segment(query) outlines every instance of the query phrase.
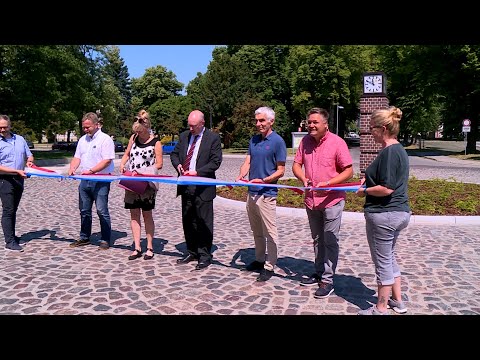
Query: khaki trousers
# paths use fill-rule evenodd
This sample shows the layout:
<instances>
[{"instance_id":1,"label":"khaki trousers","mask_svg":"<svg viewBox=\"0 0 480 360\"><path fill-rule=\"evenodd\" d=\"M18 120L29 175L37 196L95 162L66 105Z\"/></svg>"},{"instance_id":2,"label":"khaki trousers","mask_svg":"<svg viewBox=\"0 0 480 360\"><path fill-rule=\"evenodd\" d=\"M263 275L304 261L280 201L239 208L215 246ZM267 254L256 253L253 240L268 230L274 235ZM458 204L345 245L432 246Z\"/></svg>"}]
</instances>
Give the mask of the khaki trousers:
<instances>
[{"instance_id":1,"label":"khaki trousers","mask_svg":"<svg viewBox=\"0 0 480 360\"><path fill-rule=\"evenodd\" d=\"M263 195L256 195L248 194L246 205L246 208L255 243L255 257L257 262L265 262L264 268L267 270L273 271L277 261L277 248L276 241L278 237L276 222L276 197L266 197Z\"/></svg>"}]
</instances>

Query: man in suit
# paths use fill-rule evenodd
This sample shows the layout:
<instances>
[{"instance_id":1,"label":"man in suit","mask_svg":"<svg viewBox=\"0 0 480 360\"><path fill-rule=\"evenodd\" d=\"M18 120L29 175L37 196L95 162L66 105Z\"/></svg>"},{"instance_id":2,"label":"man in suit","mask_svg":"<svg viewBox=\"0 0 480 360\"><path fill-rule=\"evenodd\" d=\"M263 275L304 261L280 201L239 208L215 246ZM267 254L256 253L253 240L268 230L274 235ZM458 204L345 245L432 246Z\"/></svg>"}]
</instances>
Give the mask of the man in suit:
<instances>
[{"instance_id":1,"label":"man in suit","mask_svg":"<svg viewBox=\"0 0 480 360\"><path fill-rule=\"evenodd\" d=\"M213 200L216 195L216 185L178 185L177 190L177 196L181 194L182 208L182 222L187 248L187 254L182 258L177 260L177 264L185 264L197 259L196 271L210 266L212 260L211 249L213 241ZM204 127L205 123L204 114L198 110L193 110L188 117L188 123L189 129L180 134L180 138L170 156L173 167L177 170L179 175L186 175L206 177L215 179L215 171L221 166L222 158L221 141L219 135Z\"/></svg>"}]
</instances>

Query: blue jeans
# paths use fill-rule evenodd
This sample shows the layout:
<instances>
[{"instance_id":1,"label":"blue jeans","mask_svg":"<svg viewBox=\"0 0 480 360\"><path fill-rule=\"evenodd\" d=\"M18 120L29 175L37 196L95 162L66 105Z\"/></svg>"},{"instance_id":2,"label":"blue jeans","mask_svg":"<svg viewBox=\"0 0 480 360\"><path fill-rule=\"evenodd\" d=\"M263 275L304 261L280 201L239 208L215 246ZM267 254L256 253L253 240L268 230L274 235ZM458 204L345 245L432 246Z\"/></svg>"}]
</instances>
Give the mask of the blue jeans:
<instances>
[{"instance_id":1,"label":"blue jeans","mask_svg":"<svg viewBox=\"0 0 480 360\"><path fill-rule=\"evenodd\" d=\"M79 207L81 218L80 240L87 240L90 238L92 227L92 210L93 202L95 202L97 212L100 222L102 240L107 241L110 245L111 235L111 220L108 208L108 197L110 189L110 183L97 181L81 180L79 187Z\"/></svg>"}]
</instances>

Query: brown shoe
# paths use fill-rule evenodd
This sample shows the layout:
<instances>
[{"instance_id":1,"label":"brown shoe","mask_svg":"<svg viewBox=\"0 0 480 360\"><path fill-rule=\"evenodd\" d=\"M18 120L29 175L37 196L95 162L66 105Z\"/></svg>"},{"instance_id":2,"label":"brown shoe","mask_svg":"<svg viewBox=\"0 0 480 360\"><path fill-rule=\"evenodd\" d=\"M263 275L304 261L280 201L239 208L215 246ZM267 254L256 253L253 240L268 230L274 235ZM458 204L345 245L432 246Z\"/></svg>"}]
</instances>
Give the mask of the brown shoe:
<instances>
[{"instance_id":1,"label":"brown shoe","mask_svg":"<svg viewBox=\"0 0 480 360\"><path fill-rule=\"evenodd\" d=\"M91 244L89 243L91 242L87 239L79 239L74 242L69 244L69 247L73 248L76 247L87 245Z\"/></svg>"}]
</instances>

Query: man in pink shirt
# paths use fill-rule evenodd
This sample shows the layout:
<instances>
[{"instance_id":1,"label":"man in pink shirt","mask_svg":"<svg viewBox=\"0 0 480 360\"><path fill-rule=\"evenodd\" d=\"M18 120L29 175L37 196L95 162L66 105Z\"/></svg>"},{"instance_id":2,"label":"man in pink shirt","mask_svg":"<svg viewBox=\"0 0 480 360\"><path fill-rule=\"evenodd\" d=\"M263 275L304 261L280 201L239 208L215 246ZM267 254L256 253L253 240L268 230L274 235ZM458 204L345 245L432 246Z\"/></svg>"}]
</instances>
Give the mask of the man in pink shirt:
<instances>
[{"instance_id":1,"label":"man in pink shirt","mask_svg":"<svg viewBox=\"0 0 480 360\"><path fill-rule=\"evenodd\" d=\"M295 176L307 187L323 187L343 183L353 177L352 159L347 144L343 139L329 131L328 126L329 113L325 110L320 108L312 108L307 114L307 129L309 134L303 138L296 153L292 169ZM345 191L307 191L305 193L305 204L313 241L315 257L315 273L306 279L302 280L301 285L307 286L318 284L319 287L315 293L314 298L326 298L334 291L333 280L339 256L339 245L338 240L342 214L344 208L346 195Z\"/></svg>"}]
</instances>

